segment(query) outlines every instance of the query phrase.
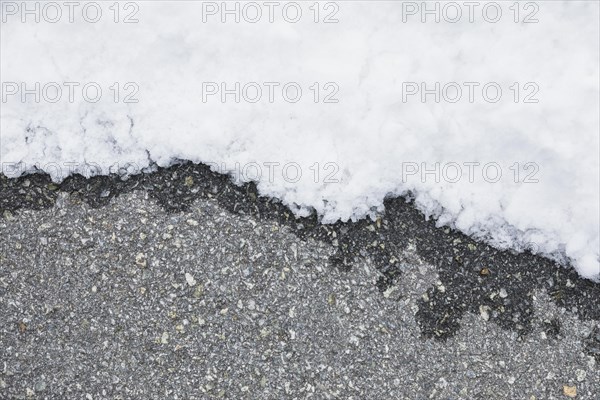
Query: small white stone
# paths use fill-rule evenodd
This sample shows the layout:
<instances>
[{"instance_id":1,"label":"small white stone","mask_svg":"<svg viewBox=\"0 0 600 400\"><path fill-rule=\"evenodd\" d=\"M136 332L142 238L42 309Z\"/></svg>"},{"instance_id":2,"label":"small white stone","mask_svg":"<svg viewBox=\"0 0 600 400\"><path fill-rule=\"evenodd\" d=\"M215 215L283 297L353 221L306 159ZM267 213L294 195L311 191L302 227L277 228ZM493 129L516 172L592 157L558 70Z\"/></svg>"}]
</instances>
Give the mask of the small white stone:
<instances>
[{"instance_id":1,"label":"small white stone","mask_svg":"<svg viewBox=\"0 0 600 400\"><path fill-rule=\"evenodd\" d=\"M164 344L168 343L169 338L169 334L167 332L163 332L163 333L160 340L161 343Z\"/></svg>"},{"instance_id":2,"label":"small white stone","mask_svg":"<svg viewBox=\"0 0 600 400\"><path fill-rule=\"evenodd\" d=\"M186 281L189 286L195 286L197 282L196 281L193 276L189 273L185 273L185 277Z\"/></svg>"},{"instance_id":3,"label":"small white stone","mask_svg":"<svg viewBox=\"0 0 600 400\"><path fill-rule=\"evenodd\" d=\"M508 296L507 292L505 288L501 288L499 294L501 298L506 298Z\"/></svg>"},{"instance_id":4,"label":"small white stone","mask_svg":"<svg viewBox=\"0 0 600 400\"><path fill-rule=\"evenodd\" d=\"M189 225L192 226L198 226L198 221L197 221L193 219L189 219L185 222Z\"/></svg>"},{"instance_id":5,"label":"small white stone","mask_svg":"<svg viewBox=\"0 0 600 400\"><path fill-rule=\"evenodd\" d=\"M147 263L146 255L143 253L138 253L135 258L135 261L138 266L142 267L146 267Z\"/></svg>"},{"instance_id":6,"label":"small white stone","mask_svg":"<svg viewBox=\"0 0 600 400\"><path fill-rule=\"evenodd\" d=\"M579 369L577 370L576 371L576 377L577 381L581 382L585 380L586 378L586 371Z\"/></svg>"},{"instance_id":7,"label":"small white stone","mask_svg":"<svg viewBox=\"0 0 600 400\"><path fill-rule=\"evenodd\" d=\"M391 295L396 289L396 287L392 286L385 290L383 294L385 298L389 298Z\"/></svg>"},{"instance_id":8,"label":"small white stone","mask_svg":"<svg viewBox=\"0 0 600 400\"><path fill-rule=\"evenodd\" d=\"M483 320L488 321L489 319L489 312L488 314L489 307L487 306L482 305L479 307L480 313L480 315Z\"/></svg>"}]
</instances>

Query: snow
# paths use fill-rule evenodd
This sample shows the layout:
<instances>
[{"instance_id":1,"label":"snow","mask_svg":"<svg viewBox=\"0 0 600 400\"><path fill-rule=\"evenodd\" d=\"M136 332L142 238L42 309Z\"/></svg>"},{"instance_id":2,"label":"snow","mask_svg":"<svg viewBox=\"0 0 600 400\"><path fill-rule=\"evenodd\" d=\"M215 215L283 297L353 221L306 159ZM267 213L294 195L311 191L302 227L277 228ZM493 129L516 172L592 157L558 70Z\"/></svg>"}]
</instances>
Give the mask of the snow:
<instances>
[{"instance_id":1,"label":"snow","mask_svg":"<svg viewBox=\"0 0 600 400\"><path fill-rule=\"evenodd\" d=\"M182 2L144 1L119 3L118 23L110 2L100 2L101 18L93 24L95 7L74 9L69 23L68 7L57 1L63 15L57 22L52 8L39 9L40 22L23 12L21 2L2 2L1 34L2 107L0 114L2 170L10 178L42 169L58 182L71 174L137 173L154 165L167 166L182 159L206 163L240 181L257 180L260 193L279 198L299 216L316 210L324 223L362 218L382 211L385 196L409 195L426 215L500 248L529 249L564 263L570 263L583 277L600 280L599 249L599 85L599 3L585 1L520 3L516 22L513 2L497 2L503 14L494 22L496 8L483 1L470 14L466 3L456 2L463 16L454 24L453 4L428 2L432 10L439 3L440 22L422 12L422 2L344 1L319 3L319 22L314 22L313 2L297 3L303 12L299 21L292 23L296 6L282 2L272 10L272 23L265 2L240 3L240 22L231 14L220 15L221 2ZM221 82L230 91L240 82L240 102L229 92L221 102ZM262 19L252 24L255 5L262 10ZM435 102L435 82L446 95ZM296 86L303 90L298 102L292 102ZM499 100L492 103L498 86L503 91ZM338 23L323 23L331 13ZM422 102L421 82L429 92ZM103 91L96 103L94 85ZM139 22L123 23L127 16ZM255 101L257 86L263 95ZM40 100L35 102L36 81ZM87 83L87 100L81 93ZM463 94L454 103L458 88Z\"/></svg>"}]
</instances>

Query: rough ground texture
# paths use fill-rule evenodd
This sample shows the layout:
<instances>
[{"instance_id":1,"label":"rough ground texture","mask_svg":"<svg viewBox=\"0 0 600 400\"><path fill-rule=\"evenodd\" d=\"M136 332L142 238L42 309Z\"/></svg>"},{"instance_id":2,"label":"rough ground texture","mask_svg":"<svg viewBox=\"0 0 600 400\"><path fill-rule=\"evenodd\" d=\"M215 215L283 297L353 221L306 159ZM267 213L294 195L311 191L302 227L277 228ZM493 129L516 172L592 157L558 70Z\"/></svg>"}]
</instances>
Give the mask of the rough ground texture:
<instances>
[{"instance_id":1,"label":"rough ground texture","mask_svg":"<svg viewBox=\"0 0 600 400\"><path fill-rule=\"evenodd\" d=\"M557 399L566 398L597 399L600 395L600 285L581 279L572 271L533 255L498 251L424 219L405 199L389 199L381 219L323 226L314 218L296 219L275 200L258 197L253 184L239 187L202 166L184 164L122 181L119 177L71 178L57 186L42 174L11 180L0 175L0 398L78 399L323 398Z\"/></svg>"}]
</instances>

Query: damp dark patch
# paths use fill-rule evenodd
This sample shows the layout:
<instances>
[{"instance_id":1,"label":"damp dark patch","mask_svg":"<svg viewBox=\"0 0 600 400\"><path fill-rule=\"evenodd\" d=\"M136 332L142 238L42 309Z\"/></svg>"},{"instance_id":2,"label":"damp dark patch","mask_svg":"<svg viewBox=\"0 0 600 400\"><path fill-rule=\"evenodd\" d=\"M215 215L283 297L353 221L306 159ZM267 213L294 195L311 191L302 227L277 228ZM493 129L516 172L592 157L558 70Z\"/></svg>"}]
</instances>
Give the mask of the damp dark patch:
<instances>
[{"instance_id":1,"label":"damp dark patch","mask_svg":"<svg viewBox=\"0 0 600 400\"><path fill-rule=\"evenodd\" d=\"M400 201L395 200L386 203L386 218L389 222L393 240L414 240L419 256L435 266L446 290L442 292L434 288L430 288L425 299L421 299L416 317L424 335L444 339L456 333L460 326L459 322L465 311L479 314L484 310L491 320L506 329L514 330L523 336L531 331L534 311L533 296L535 290L546 290L557 305L577 314L583 320L600 320L600 307L597 301L600 297L600 285L579 277L572 268L565 268L545 258L526 252L518 254L510 251L501 251L474 240L459 232L437 228L434 221L425 221L417 210Z\"/></svg>"},{"instance_id":2,"label":"damp dark patch","mask_svg":"<svg viewBox=\"0 0 600 400\"><path fill-rule=\"evenodd\" d=\"M418 305L417 321L425 337L443 340L455 334L460 327L460 322L465 312L478 314L484 310L490 320L504 328L518 332L521 337L532 331L533 309L533 292L537 289L545 290L558 305L586 320L600 320L600 285L579 277L572 268L564 268L549 260L527 252L519 254L495 249L448 228L437 228L433 220L428 220L405 198L399 197L385 200L386 214L376 221L366 219L356 222L337 223L329 225L320 224L316 215L296 219L289 209L276 199L260 196L254 183L237 186L228 177L212 171L206 166L184 162L168 168L160 168L154 173L136 175L124 180L117 176L100 176L87 179L77 175L55 185L46 174L35 174L15 179L8 179L0 173L0 212L5 215L20 209L40 209L52 207L60 192L66 192L96 208L106 205L116 196L136 190L143 190L169 212L186 211L196 199L216 199L222 207L235 214L246 214L258 219L273 220L288 227L302 241L310 238L332 244L337 250L330 260L331 265L341 271L349 271L359 258L370 257L381 274L375 285L382 293L401 279L401 265L395 256L410 245L414 245L420 257L436 267L444 289L430 288ZM560 327L551 324L548 333L559 335Z\"/></svg>"}]
</instances>

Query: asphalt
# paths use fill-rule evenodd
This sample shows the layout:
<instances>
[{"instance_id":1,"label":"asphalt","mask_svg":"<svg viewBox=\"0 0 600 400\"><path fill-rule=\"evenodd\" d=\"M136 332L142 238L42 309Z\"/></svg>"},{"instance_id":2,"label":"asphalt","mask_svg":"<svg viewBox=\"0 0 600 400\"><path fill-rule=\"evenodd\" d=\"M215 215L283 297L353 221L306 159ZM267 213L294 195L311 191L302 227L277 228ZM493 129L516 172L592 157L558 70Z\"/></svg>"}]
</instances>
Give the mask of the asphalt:
<instances>
[{"instance_id":1,"label":"asphalt","mask_svg":"<svg viewBox=\"0 0 600 400\"><path fill-rule=\"evenodd\" d=\"M57 185L42 173L11 180L0 176L0 398L79 399L329 398L360 399L523 399L600 398L600 285L580 278L573 270L532 254L500 251L424 219L407 198L388 199L385 214L376 220L321 225L316 217L297 219L275 199L259 197L254 185L237 186L202 165L186 163L123 180L116 176L86 179L77 175Z\"/></svg>"}]
</instances>

